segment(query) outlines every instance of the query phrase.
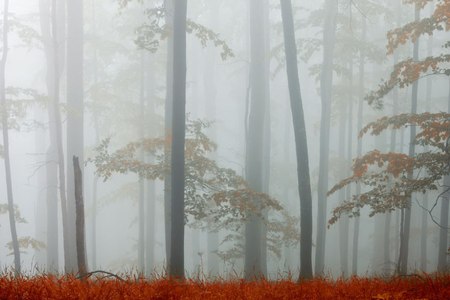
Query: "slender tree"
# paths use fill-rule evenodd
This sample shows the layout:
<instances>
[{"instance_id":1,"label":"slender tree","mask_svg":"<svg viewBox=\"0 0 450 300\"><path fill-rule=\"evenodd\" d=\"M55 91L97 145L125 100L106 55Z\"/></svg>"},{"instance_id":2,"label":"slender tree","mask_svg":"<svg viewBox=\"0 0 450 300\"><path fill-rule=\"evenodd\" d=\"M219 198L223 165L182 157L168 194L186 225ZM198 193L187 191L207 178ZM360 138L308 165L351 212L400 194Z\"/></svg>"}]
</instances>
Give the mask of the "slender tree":
<instances>
[{"instance_id":1,"label":"slender tree","mask_svg":"<svg viewBox=\"0 0 450 300\"><path fill-rule=\"evenodd\" d=\"M315 263L315 269L316 275L322 275L324 270L326 230L327 193L328 187L329 144L330 122L333 79L333 57L336 35L337 0L327 0L325 3L325 21L323 33L323 62L320 79L320 90L322 107L321 112L320 141L318 192L318 206L317 229Z\"/></svg>"},{"instance_id":2,"label":"slender tree","mask_svg":"<svg viewBox=\"0 0 450 300\"><path fill-rule=\"evenodd\" d=\"M173 55L174 48L173 43L174 43L173 28L174 6L173 0L165 0L164 4L166 9L165 20L168 28L167 49L166 76L166 86L165 109L165 131L166 141L170 140L172 136L172 127L173 93ZM171 175L168 171L164 178L164 208L165 230L165 246L167 265L167 269L169 269L171 240L171 198L172 200L171 191ZM167 162L169 161L171 150L171 144L166 142L164 151Z\"/></svg>"},{"instance_id":3,"label":"slender tree","mask_svg":"<svg viewBox=\"0 0 450 300\"><path fill-rule=\"evenodd\" d=\"M6 98L6 66L8 54L9 41L9 37L8 33L9 29L9 23L8 19L9 11L9 0L4 0L3 13L2 54L0 64L0 96L1 114L3 142L3 155L5 167L5 171L7 194L9 221L14 257L14 270L16 275L21 274L21 266L19 244L17 234L15 215L13 194L12 185L12 180L10 159L9 144L8 117Z\"/></svg>"},{"instance_id":4,"label":"slender tree","mask_svg":"<svg viewBox=\"0 0 450 300\"><path fill-rule=\"evenodd\" d=\"M281 0L281 5L283 25L287 72L290 100L294 131L297 160L297 166L298 188L300 199L300 225L301 229L300 242L300 275L299 280L312 278L313 274L311 253L312 249L312 201L309 168L307 138L298 72L297 53L291 0Z\"/></svg>"},{"instance_id":5,"label":"slender tree","mask_svg":"<svg viewBox=\"0 0 450 300\"><path fill-rule=\"evenodd\" d=\"M177 278L184 278L184 192L185 180L184 176L185 160L184 154L185 142L185 129L186 91L186 30L187 8L187 0L179 0L174 2L173 35L173 96L172 121L171 177L171 224L169 272L169 276Z\"/></svg>"},{"instance_id":6,"label":"slender tree","mask_svg":"<svg viewBox=\"0 0 450 300\"><path fill-rule=\"evenodd\" d=\"M72 156L77 156L81 162L83 162L84 142L84 106L83 95L84 91L83 86L83 0L71 0L67 2L67 112L67 208L68 230L69 238L68 242L69 258L68 264L65 269L76 271L77 264L76 259L75 228L75 198L74 175L72 160Z\"/></svg>"},{"instance_id":7,"label":"slender tree","mask_svg":"<svg viewBox=\"0 0 450 300\"><path fill-rule=\"evenodd\" d=\"M263 150L264 124L266 100L266 95L264 87L265 82L264 73L265 50L264 19L264 5L263 1L257 0L250 0L250 99L248 111L247 137L246 140L245 178L251 189L257 192L263 192ZM261 249L262 229L262 222L260 217L250 212L245 227L245 256L244 260L245 264L244 268L245 278L251 280L264 275L262 265L262 253ZM258 207L258 197L253 197L248 201L252 201L255 206Z\"/></svg>"}]
</instances>

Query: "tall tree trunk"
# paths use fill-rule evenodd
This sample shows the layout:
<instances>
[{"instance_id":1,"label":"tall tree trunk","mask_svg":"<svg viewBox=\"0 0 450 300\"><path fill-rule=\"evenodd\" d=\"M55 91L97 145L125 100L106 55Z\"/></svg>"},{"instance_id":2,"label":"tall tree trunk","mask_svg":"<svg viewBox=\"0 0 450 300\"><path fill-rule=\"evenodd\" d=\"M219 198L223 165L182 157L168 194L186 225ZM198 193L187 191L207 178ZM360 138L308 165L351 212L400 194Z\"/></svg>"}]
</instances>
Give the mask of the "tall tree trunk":
<instances>
[{"instance_id":1,"label":"tall tree trunk","mask_svg":"<svg viewBox=\"0 0 450 300\"><path fill-rule=\"evenodd\" d=\"M185 141L185 121L186 99L186 29L187 7L187 0L174 1L173 44L173 88L172 131L171 170L171 237L169 269L169 276L177 278L184 278L184 192L184 169L185 159L184 155Z\"/></svg>"},{"instance_id":2,"label":"tall tree trunk","mask_svg":"<svg viewBox=\"0 0 450 300\"><path fill-rule=\"evenodd\" d=\"M269 0L263 1L264 17L264 50L265 54L264 69L264 79L265 107L266 107L265 111L263 131L263 189L263 193L270 194L270 185L271 141L271 125L270 102L270 11ZM262 221L261 228L261 271L264 276L267 276L267 229L266 224ZM265 211L263 214L263 219L268 220L269 216L269 212Z\"/></svg>"},{"instance_id":3,"label":"tall tree trunk","mask_svg":"<svg viewBox=\"0 0 450 300\"><path fill-rule=\"evenodd\" d=\"M146 195L145 191L146 179L140 176L138 184L139 186L138 213L138 272L143 275L145 271L145 201ZM145 61L144 53L141 51L140 58L140 88L139 105L140 109L139 124L139 131L140 139L145 139L145 123L144 121L146 116L145 111L145 87L147 83L145 76L145 68L147 68ZM145 163L145 156L144 151L145 150L141 149L140 154L140 160Z\"/></svg>"},{"instance_id":4,"label":"tall tree trunk","mask_svg":"<svg viewBox=\"0 0 450 300\"><path fill-rule=\"evenodd\" d=\"M92 269L95 270L97 269L97 213L98 191L98 177L95 173L92 182L92 201L91 205L92 209L91 232L91 260L90 264ZM98 45L94 44L93 55L93 61L92 65L93 71L93 86L98 87L98 51L97 46ZM97 17L96 0L91 0L92 20L92 35L97 39ZM94 131L95 141L95 145L98 145L100 141L100 132L98 118L98 112L94 111L93 114Z\"/></svg>"},{"instance_id":5,"label":"tall tree trunk","mask_svg":"<svg viewBox=\"0 0 450 300\"><path fill-rule=\"evenodd\" d=\"M297 166L298 188L300 200L300 225L301 229L300 240L300 272L299 281L302 279L309 279L313 277L311 252L312 248L312 201L310 180L308 154L307 139L305 123L298 72L297 61L297 49L295 39L294 23L293 18L291 0L280 0L281 5L284 37L286 61L288 83L294 131L297 161Z\"/></svg>"},{"instance_id":6,"label":"tall tree trunk","mask_svg":"<svg viewBox=\"0 0 450 300\"><path fill-rule=\"evenodd\" d=\"M53 93L54 98L52 104L52 118L55 124L55 138L57 154L58 170L59 193L61 204L62 225L63 229L63 239L64 257L65 271L68 272L74 271L71 267L69 244L69 239L67 209L66 186L65 163L64 159L63 142L62 125L60 107L60 83L59 85L61 71L59 66L64 63L59 54L60 44L63 39L60 39L60 32L61 28L57 25L65 24L63 14L61 14L60 6L57 6L57 3L62 3L63 8L66 2L52 0L52 34L53 62L52 62L54 78Z\"/></svg>"},{"instance_id":7,"label":"tall tree trunk","mask_svg":"<svg viewBox=\"0 0 450 300\"><path fill-rule=\"evenodd\" d=\"M9 38L8 34L9 28L9 23L8 19L9 11L9 0L5 0L3 10L3 29L2 38L3 36L2 55L0 65L0 99L2 118L3 149L3 155L4 159L8 206L9 222L12 242L14 257L14 269L15 275L19 275L21 272L21 268L20 253L16 227L14 203L12 187L12 180L10 160L9 144L8 116L6 98L6 85L5 81L6 73L6 67L8 52L8 46Z\"/></svg>"},{"instance_id":8,"label":"tall tree trunk","mask_svg":"<svg viewBox=\"0 0 450 300\"><path fill-rule=\"evenodd\" d=\"M248 135L246 141L246 164L245 177L251 189L258 192L263 192L263 146L265 107L266 103L264 85L265 40L264 27L264 6L262 1L258 0L250 0L250 90L251 90L248 120ZM245 224L245 258L244 275L247 280L252 280L265 275L262 273L261 242L262 221L260 216L250 213ZM258 206L259 199L254 197L248 201L253 201L256 206Z\"/></svg>"},{"instance_id":9,"label":"tall tree trunk","mask_svg":"<svg viewBox=\"0 0 450 300\"><path fill-rule=\"evenodd\" d=\"M427 247L428 225L428 211L429 193L425 193L423 196L423 208L421 215L421 226L420 249L420 260L421 270L426 273L427 269ZM427 77L426 84L426 92L425 96L426 104L425 111L428 112L430 111L431 101L432 83L432 79L429 77ZM429 36L427 43L427 57L433 56L433 36ZM430 5L430 15L434 12L434 7ZM426 146L424 150L426 152L430 150Z\"/></svg>"},{"instance_id":10,"label":"tall tree trunk","mask_svg":"<svg viewBox=\"0 0 450 300\"><path fill-rule=\"evenodd\" d=\"M348 272L348 217L344 216L340 218L338 223L339 237L339 255L341 268L340 272L341 276L345 278ZM350 119L350 116L345 116L345 109L347 108L342 106L341 109L339 121L339 127L338 158L344 160L345 156L346 123L346 118ZM338 199L339 203L343 203L346 198L346 189L340 189L338 195ZM343 173L344 176L347 173Z\"/></svg>"},{"instance_id":11,"label":"tall tree trunk","mask_svg":"<svg viewBox=\"0 0 450 300\"><path fill-rule=\"evenodd\" d=\"M353 62L352 58L349 62L350 66L350 73L349 84L350 88L349 97L350 101L348 102L347 133L348 138L347 143L347 150L346 159L349 164L353 158L353 134L354 136L353 127L353 95ZM350 229L349 231L350 224L348 216L344 216L344 219L341 220L344 233L343 233L342 237L344 241L342 243L342 251L346 256L342 255L342 273L345 278L349 275L349 239ZM350 199L352 196L352 190L349 184L346 189L346 199ZM350 175L350 168L348 168L347 174Z\"/></svg>"},{"instance_id":12,"label":"tall tree trunk","mask_svg":"<svg viewBox=\"0 0 450 300\"><path fill-rule=\"evenodd\" d=\"M448 242L449 220L449 214L450 192L450 173L444 177L444 188L448 191L441 197L440 226L439 230L438 263L437 270L440 272L448 272L448 258L449 246ZM448 111L450 114L450 90L449 88L448 101ZM450 151L450 149L447 148L447 151Z\"/></svg>"},{"instance_id":13,"label":"tall tree trunk","mask_svg":"<svg viewBox=\"0 0 450 300\"><path fill-rule=\"evenodd\" d=\"M73 155L74 182L76 209L76 245L77 265L79 274L82 278L86 275L87 271L86 248L85 243L85 217L84 208L83 185L83 178L81 169L79 163L79 158Z\"/></svg>"},{"instance_id":14,"label":"tall tree trunk","mask_svg":"<svg viewBox=\"0 0 450 300\"><path fill-rule=\"evenodd\" d=\"M400 234L400 251L397 271L401 275L406 275L408 266L409 239L410 235L411 211L411 199L412 195L410 194L408 197L407 202L405 208L402 230ZM418 87L418 81L415 81L412 86L411 114L417 113ZM414 158L415 154L415 147L416 127L411 125L410 129L409 150L409 156ZM417 39L414 44L413 51L413 60L418 62L419 54L419 39ZM418 4L415 4L415 21L419 21L420 17L420 9ZM414 175L412 171L407 174L408 179L412 179Z\"/></svg>"},{"instance_id":15,"label":"tall tree trunk","mask_svg":"<svg viewBox=\"0 0 450 300\"><path fill-rule=\"evenodd\" d=\"M173 21L174 5L173 0L165 0L165 10L166 8L165 20L168 27L167 50L166 77L166 87L165 110L165 134L166 140L164 152L165 161L165 165L167 168L170 164L169 158L171 154L171 144L167 142L172 138L172 121L173 99L173 72L174 64L173 60L174 50L174 42ZM164 178L164 209L165 231L165 243L166 265L166 269L169 270L171 237L171 186L172 188L171 179L171 174L168 168Z\"/></svg>"},{"instance_id":16,"label":"tall tree trunk","mask_svg":"<svg viewBox=\"0 0 450 300\"><path fill-rule=\"evenodd\" d=\"M318 190L318 206L317 231L315 261L315 271L316 275L323 275L324 269L325 252L326 230L327 197L326 194L328 190L329 141L332 93L333 71L333 62L336 33L337 0L327 0L325 3L325 21L323 33L323 62L320 81L321 105L322 103L321 114L320 139L319 169Z\"/></svg>"},{"instance_id":17,"label":"tall tree trunk","mask_svg":"<svg viewBox=\"0 0 450 300\"><path fill-rule=\"evenodd\" d=\"M50 143L47 149L46 156L46 182L47 188L46 192L47 210L47 271L53 273L57 273L59 268L58 259L58 233L59 229L58 220L58 164L57 135L55 115L56 88L56 82L59 78L60 70L56 73L55 59L56 52L62 52L63 47L55 48L53 39L61 40L62 36L61 28L58 37L52 37L52 21L51 10L55 9L55 11L58 15L58 21L60 24L65 22L64 13L62 13L63 9L59 7L57 8L53 7L51 1L47 0L39 0L40 18L40 24L45 55L46 61L46 84L50 102L47 108L49 124L49 137Z\"/></svg>"},{"instance_id":18,"label":"tall tree trunk","mask_svg":"<svg viewBox=\"0 0 450 300\"><path fill-rule=\"evenodd\" d=\"M205 61L207 62L203 64L204 69L203 74L204 98L208 100L205 102L206 114L210 120L216 120L217 116L217 109L216 104L217 98L216 75L216 70L214 58L216 53L216 48L209 48ZM220 269L220 260L217 252L219 249L219 232L210 230L208 228L207 237L207 274L213 277L213 278L219 275ZM210 22L212 24L216 24L220 17L219 13L220 5L214 5L211 7ZM209 136L212 141L217 141L217 132L214 123L209 129ZM217 159L216 153L211 153L211 159Z\"/></svg>"},{"instance_id":19,"label":"tall tree trunk","mask_svg":"<svg viewBox=\"0 0 450 300\"><path fill-rule=\"evenodd\" d=\"M358 95L358 101L357 124L357 129L358 135L361 130L363 123L364 94L365 92L364 82L365 78L365 54L363 50L361 50L359 60L359 72ZM352 274L357 276L358 268L358 249L359 239L360 221L360 217L356 216L354 219L354 227L352 245ZM367 30L366 25L366 21L367 20L363 19L362 32L362 42L364 43L366 39ZM362 157L362 141L360 137L357 142L357 157ZM356 195L361 195L361 184L357 182L356 189Z\"/></svg>"},{"instance_id":20,"label":"tall tree trunk","mask_svg":"<svg viewBox=\"0 0 450 300\"><path fill-rule=\"evenodd\" d=\"M77 266L76 257L75 230L75 221L74 172L71 160L73 156L79 157L83 168L84 154L84 106L83 95L84 91L83 84L83 0L69 0L67 3L67 112L67 204L67 221L68 219L69 249L69 265L66 265L66 270L75 271Z\"/></svg>"}]
</instances>

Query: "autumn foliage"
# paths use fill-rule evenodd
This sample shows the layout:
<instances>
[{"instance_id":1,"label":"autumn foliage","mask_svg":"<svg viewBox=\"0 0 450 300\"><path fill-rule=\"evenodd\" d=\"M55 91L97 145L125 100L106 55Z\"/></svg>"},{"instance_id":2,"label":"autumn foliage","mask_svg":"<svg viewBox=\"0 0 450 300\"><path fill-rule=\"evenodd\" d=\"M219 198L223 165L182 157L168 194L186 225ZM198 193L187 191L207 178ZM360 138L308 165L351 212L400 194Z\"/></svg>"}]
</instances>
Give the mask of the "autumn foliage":
<instances>
[{"instance_id":1,"label":"autumn foliage","mask_svg":"<svg viewBox=\"0 0 450 300\"><path fill-rule=\"evenodd\" d=\"M383 153L377 150L370 151L361 157L355 159L353 163L353 175L336 184L328 193L331 194L352 183L361 183L369 189L365 192L354 196L335 208L329 221L330 225L334 223L344 214L358 215L362 207L367 206L371 208L370 216L395 210L406 206L408 197L414 192L425 192L431 190L438 190L438 182L446 175L450 173L450 151L449 147L450 131L450 114L444 113L425 113L421 114L402 114L390 117L384 117L374 122L369 123L360 133L360 138L367 133L378 135L386 129L396 130L406 126L415 126L418 130L414 142L418 145L426 147L430 150L419 153L413 157L403 153ZM415 172L416 176L411 177L407 175Z\"/></svg>"},{"instance_id":2,"label":"autumn foliage","mask_svg":"<svg viewBox=\"0 0 450 300\"><path fill-rule=\"evenodd\" d=\"M386 280L378 278L356 278L334 281L323 279L317 279L300 283L296 283L288 280L274 281L268 281L264 280L251 282L241 280L208 282L194 281L179 282L165 279L153 281L131 278L123 281L115 279L96 279L80 280L72 276L57 277L47 275L29 278L15 278L11 276L0 277L0 299L62 299L66 300L75 299L204 299L381 299L450 299L450 275L438 277L426 276L416 276Z\"/></svg>"}]
</instances>

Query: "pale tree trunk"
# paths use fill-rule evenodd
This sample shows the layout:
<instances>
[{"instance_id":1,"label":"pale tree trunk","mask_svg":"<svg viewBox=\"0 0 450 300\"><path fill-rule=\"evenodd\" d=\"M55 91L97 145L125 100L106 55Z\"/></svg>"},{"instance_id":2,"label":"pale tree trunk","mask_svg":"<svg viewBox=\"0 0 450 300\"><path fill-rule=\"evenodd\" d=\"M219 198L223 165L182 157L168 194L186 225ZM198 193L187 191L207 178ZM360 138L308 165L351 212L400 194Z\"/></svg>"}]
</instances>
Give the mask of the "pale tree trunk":
<instances>
[{"instance_id":1,"label":"pale tree trunk","mask_svg":"<svg viewBox=\"0 0 450 300\"><path fill-rule=\"evenodd\" d=\"M169 276L177 278L184 278L184 234L185 230L184 225L184 175L185 159L184 155L185 141L185 121L186 99L186 29L187 7L187 0L179 0L174 3L173 42L173 88L172 129L171 173L171 224L169 272Z\"/></svg>"},{"instance_id":2,"label":"pale tree trunk","mask_svg":"<svg viewBox=\"0 0 450 300\"><path fill-rule=\"evenodd\" d=\"M357 134L361 131L363 123L364 97L365 89L364 84L365 76L365 56L364 51L361 50L359 60L359 72L358 95L358 101L357 124ZM359 239L360 221L360 217L356 216L354 219L353 235L352 246L352 275L357 275L358 269L358 249ZM356 156L361 158L362 154L362 142L361 138L358 138L357 145L357 151ZM362 32L362 42L364 43L366 39L367 30L366 25L366 21L367 20L363 19ZM356 189L356 195L361 195L361 184L357 182Z\"/></svg>"},{"instance_id":3,"label":"pale tree trunk","mask_svg":"<svg viewBox=\"0 0 450 300\"><path fill-rule=\"evenodd\" d=\"M441 197L440 226L439 230L438 263L437 270L440 272L448 272L448 264L449 246L448 242L449 220L450 187L450 174L445 176L444 177L444 184L443 188L446 190L445 194ZM449 88L448 101L448 111L450 114L450 90ZM447 148L447 151L450 151L450 149ZM447 143L448 148L449 146Z\"/></svg>"},{"instance_id":4,"label":"pale tree trunk","mask_svg":"<svg viewBox=\"0 0 450 300\"><path fill-rule=\"evenodd\" d=\"M62 27L65 22L64 11L64 7L54 7L50 0L39 0L40 18L40 24L46 62L46 84L50 102L47 108L49 124L49 139L50 143L46 153L46 180L47 222L47 271L53 273L57 273L59 268L58 257L58 233L59 229L58 220L58 162L57 131L56 114L55 110L57 106L54 102L56 101L58 96L54 93L60 90L55 87L60 78L60 74L62 69L62 63L58 63L58 70L56 70L55 61L64 57L64 47L60 45L55 46L55 44L60 44L64 36ZM52 31L52 26L56 24L60 24L59 31ZM52 14L53 8L58 19L52 22ZM56 32L58 36L52 36ZM55 39L59 40L56 43Z\"/></svg>"},{"instance_id":5,"label":"pale tree trunk","mask_svg":"<svg viewBox=\"0 0 450 300\"><path fill-rule=\"evenodd\" d=\"M347 150L346 159L349 164L353 158L353 134L354 136L353 127L353 64L353 60L350 60L350 72L349 85L351 89L349 93L349 97L347 117L347 134L348 138L347 143ZM349 275L349 244L350 224L348 216L343 216L345 217L341 220L343 223L342 225L344 233L342 235L343 240L342 245L342 262L342 273L345 278ZM346 199L350 199L352 196L352 190L350 184L346 188ZM347 174L351 176L349 167Z\"/></svg>"},{"instance_id":6,"label":"pale tree trunk","mask_svg":"<svg viewBox=\"0 0 450 300\"><path fill-rule=\"evenodd\" d=\"M9 13L9 0L5 0L3 10L3 29L2 38L3 36L2 55L0 65L0 99L2 124L3 144L3 155L5 167L5 171L7 195L9 221L14 259L14 269L15 275L19 275L21 272L21 268L20 253L16 227L16 224L14 210L14 203L12 187L12 180L10 160L9 145L8 114L6 106L6 85L5 81L6 73L6 67L8 52L8 45L9 39L8 35L9 25L8 17Z\"/></svg>"},{"instance_id":7,"label":"pale tree trunk","mask_svg":"<svg viewBox=\"0 0 450 300\"><path fill-rule=\"evenodd\" d=\"M66 272L70 272L72 271L70 259L69 240L70 238L68 230L67 206L66 189L66 182L65 167L63 147L63 142L62 125L60 107L60 87L59 83L60 77L60 65L62 65L62 59L60 62L59 50L64 40L60 38L60 32L61 28L57 25L65 24L65 22L61 22L63 14L60 13L60 6L57 6L57 3L61 3L63 8L65 3L61 1L52 0L52 18L52 41L53 55L52 59L53 73L55 77L52 94L54 97L52 104L53 105L52 110L53 115L52 117L55 123L55 138L57 154L58 170L59 196L60 196L63 233L64 263Z\"/></svg>"},{"instance_id":8,"label":"pale tree trunk","mask_svg":"<svg viewBox=\"0 0 450 300\"><path fill-rule=\"evenodd\" d=\"M400 235L400 251L398 264L397 271L400 275L407 275L408 262L409 242L410 235L411 213L411 199L412 195L410 194L407 201L406 206L404 209L404 214L403 223L401 227L402 229ZM418 81L415 81L412 86L411 114L417 113L418 87ZM408 154L411 158L415 156L415 147L416 127L411 125L410 130L409 149ZM418 62L419 54L419 39L417 39L414 44L413 51L413 60ZM418 21L420 18L420 9L418 3L415 6L415 21ZM408 179L412 179L414 175L412 171L407 174Z\"/></svg>"},{"instance_id":9,"label":"pale tree trunk","mask_svg":"<svg viewBox=\"0 0 450 300\"><path fill-rule=\"evenodd\" d=\"M138 211L138 272L143 275L145 271L145 204L145 189L146 181L144 177L140 177L138 182L139 188ZM146 117L145 110L145 86L147 83L145 79L145 68L147 67L145 63L144 53L141 50L140 59L140 94L139 105L140 109L139 122L139 130L140 140L145 138L144 118ZM142 148L140 151L140 161L145 162L145 156L144 151Z\"/></svg>"},{"instance_id":10,"label":"pale tree trunk","mask_svg":"<svg viewBox=\"0 0 450 300\"><path fill-rule=\"evenodd\" d=\"M203 77L204 93L206 101L205 106L206 110L206 114L210 120L216 120L217 116L217 109L216 104L217 98L216 75L216 70L214 58L216 52L215 48L209 48L206 57L204 65ZM219 249L219 232L210 230L208 228L207 237L207 274L214 278L219 275L220 267L220 260L217 252ZM217 4L212 6L212 11L210 15L212 25L219 21L219 10L220 6ZM212 141L217 141L217 133L214 123L209 130L208 135ZM216 153L211 153L211 159L217 159Z\"/></svg>"},{"instance_id":11,"label":"pale tree trunk","mask_svg":"<svg viewBox=\"0 0 450 300\"><path fill-rule=\"evenodd\" d=\"M265 57L264 64L264 90L266 103L265 104L266 109L265 110L263 136L263 189L263 193L270 194L270 179L271 135L271 125L270 102L270 11L269 0L263 1L264 9L264 53ZM261 223L261 271L264 276L267 276L267 229L265 223ZM264 219L268 220L269 216L268 212L264 210L263 215Z\"/></svg>"},{"instance_id":12,"label":"pale tree trunk","mask_svg":"<svg viewBox=\"0 0 450 300\"><path fill-rule=\"evenodd\" d=\"M173 99L173 54L174 50L173 21L173 14L174 7L173 0L165 0L165 7L166 11L165 20L168 27L167 48L166 77L166 87L165 110L165 134L166 140L164 152L165 154L165 164L167 168L171 164L169 160L171 153L171 145L167 142L171 139L172 133L172 121ZM171 231L171 185L172 187L170 169L167 169L164 178L164 205L165 239L166 269L169 271Z\"/></svg>"},{"instance_id":13,"label":"pale tree trunk","mask_svg":"<svg viewBox=\"0 0 450 300\"><path fill-rule=\"evenodd\" d=\"M91 207L92 211L91 228L91 257L90 264L92 269L95 270L97 269L97 212L98 190L98 177L95 173L92 182L92 198ZM98 52L96 44L94 42L92 70L93 68L93 86L98 87ZM91 0L92 24L92 35L96 38L98 38L97 33L97 17L96 0ZM95 141L95 145L98 145L100 141L100 132L98 120L98 112L94 110L93 115L94 131Z\"/></svg>"},{"instance_id":14,"label":"pale tree trunk","mask_svg":"<svg viewBox=\"0 0 450 300\"><path fill-rule=\"evenodd\" d=\"M420 249L420 260L421 270L426 273L427 269L427 249L428 223L428 211L429 193L425 193L423 196L423 208L421 215L421 226ZM432 84L432 80L429 76L426 81L426 93L425 97L426 101L426 106L425 111L428 112L430 111L431 100ZM433 56L433 37L429 36L427 43L427 57ZM430 14L432 14L434 7L430 5ZM424 151L428 152L430 148L425 147Z\"/></svg>"},{"instance_id":15,"label":"pale tree trunk","mask_svg":"<svg viewBox=\"0 0 450 300\"><path fill-rule=\"evenodd\" d=\"M300 239L300 270L299 281L303 279L309 279L313 277L312 262L312 200L309 169L307 139L305 123L298 71L297 55L297 51L291 1L289 0L280 0L281 5L283 26L285 49L287 74L295 141L296 148L298 189L300 200L300 226L301 230Z\"/></svg>"},{"instance_id":16,"label":"pale tree trunk","mask_svg":"<svg viewBox=\"0 0 450 300\"><path fill-rule=\"evenodd\" d=\"M250 0L250 92L251 90L250 98L248 120L248 135L246 141L245 177L251 189L257 192L263 192L263 146L265 107L266 103L264 85L265 38L264 29L264 6L262 1L258 0ZM245 226L245 242L244 275L247 280L253 280L265 275L262 268L261 243L262 219L254 213L249 213ZM254 197L250 200L258 207L259 198Z\"/></svg>"},{"instance_id":17,"label":"pale tree trunk","mask_svg":"<svg viewBox=\"0 0 450 300\"><path fill-rule=\"evenodd\" d=\"M66 265L66 270L77 272L75 233L75 199L74 174L73 165L70 160L74 156L79 157L83 169L84 153L84 105L83 64L83 0L69 0L67 3L67 112L67 204L67 212L69 243L69 266Z\"/></svg>"},{"instance_id":18,"label":"pale tree trunk","mask_svg":"<svg viewBox=\"0 0 450 300\"><path fill-rule=\"evenodd\" d=\"M325 3L325 21L323 33L323 61L320 80L320 86L321 102L322 106L321 111L320 142L318 191L318 206L317 229L315 261L315 271L316 275L323 275L324 270L325 250L327 215L327 202L328 180L329 158L329 145L330 123L332 94L333 78L333 57L336 35L336 18L338 9L337 0L327 0Z\"/></svg>"},{"instance_id":19,"label":"pale tree trunk","mask_svg":"<svg viewBox=\"0 0 450 300\"><path fill-rule=\"evenodd\" d=\"M339 235L339 255L341 268L340 272L341 276L345 278L348 272L348 225L349 225L347 216L344 216L339 219L338 225ZM346 118L350 119L350 116L345 116L345 111L347 107L341 107L339 122L339 129L338 156L343 162L346 156L345 153L346 125ZM347 189L340 189L338 195L338 202L343 203L346 198ZM343 173L344 176L348 173ZM344 178L339 178L340 181ZM349 106L349 103L346 105Z\"/></svg>"}]
</instances>

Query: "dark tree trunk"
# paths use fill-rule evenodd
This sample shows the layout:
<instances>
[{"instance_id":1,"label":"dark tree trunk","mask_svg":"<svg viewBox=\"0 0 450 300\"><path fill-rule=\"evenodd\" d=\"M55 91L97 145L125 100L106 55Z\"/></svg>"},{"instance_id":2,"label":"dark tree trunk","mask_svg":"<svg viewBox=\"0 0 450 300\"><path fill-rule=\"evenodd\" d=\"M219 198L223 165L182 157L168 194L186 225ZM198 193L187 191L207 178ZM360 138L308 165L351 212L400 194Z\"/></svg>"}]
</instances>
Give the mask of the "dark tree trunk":
<instances>
[{"instance_id":1,"label":"dark tree trunk","mask_svg":"<svg viewBox=\"0 0 450 300\"><path fill-rule=\"evenodd\" d=\"M185 141L185 120L186 98L186 29L187 7L187 0L174 1L173 44L173 98L172 121L172 140L171 163L171 234L169 269L169 276L177 278L184 278L184 175L185 159L184 155Z\"/></svg>"},{"instance_id":2,"label":"dark tree trunk","mask_svg":"<svg viewBox=\"0 0 450 300\"><path fill-rule=\"evenodd\" d=\"M73 155L74 184L74 193L76 205L76 248L77 264L78 270L80 277L85 277L87 272L87 268L85 238L85 216L84 209L83 186L83 181L82 172L79 163L79 158Z\"/></svg>"},{"instance_id":3,"label":"dark tree trunk","mask_svg":"<svg viewBox=\"0 0 450 300\"><path fill-rule=\"evenodd\" d=\"M8 116L6 101L6 88L5 83L6 67L8 52L8 38L9 23L8 19L9 9L9 0L5 0L3 10L3 31L2 35L3 39L2 50L3 48L0 66L0 99L2 118L3 149L3 155L5 166L5 171L8 207L9 221L14 257L14 271L17 276L21 273L21 268L20 253L16 227L14 203L12 187L12 180L10 160L9 145Z\"/></svg>"},{"instance_id":4,"label":"dark tree trunk","mask_svg":"<svg viewBox=\"0 0 450 300\"><path fill-rule=\"evenodd\" d=\"M293 18L291 0L281 0L281 5L283 25L287 72L290 100L294 131L297 160L297 166L298 188L300 199L300 225L301 229L300 242L300 273L299 280L312 278L313 274L312 267L312 201L310 180L308 154L307 139L300 87L297 63L297 49L295 39L294 23Z\"/></svg>"},{"instance_id":5,"label":"dark tree trunk","mask_svg":"<svg viewBox=\"0 0 450 300\"><path fill-rule=\"evenodd\" d=\"M263 192L263 146L265 107L266 103L264 85L265 40L264 29L264 6L262 0L250 0L250 89L251 93L250 98L248 120L248 132L246 143L245 177L251 189L258 192ZM265 275L262 269L261 245L262 231L262 221L260 216L250 213L245 224L245 242L244 275L247 280L253 280ZM256 206L258 206L259 199L254 197L248 201L253 201Z\"/></svg>"},{"instance_id":6,"label":"dark tree trunk","mask_svg":"<svg viewBox=\"0 0 450 300\"><path fill-rule=\"evenodd\" d=\"M320 81L320 89L322 106L321 111L320 142L318 192L318 206L317 231L315 261L315 269L316 275L323 275L324 268L327 215L327 198L326 194L328 190L329 140L331 106L332 96L333 70L333 56L335 43L336 31L337 0L327 0L325 3L325 21L323 35L323 62Z\"/></svg>"}]
</instances>

